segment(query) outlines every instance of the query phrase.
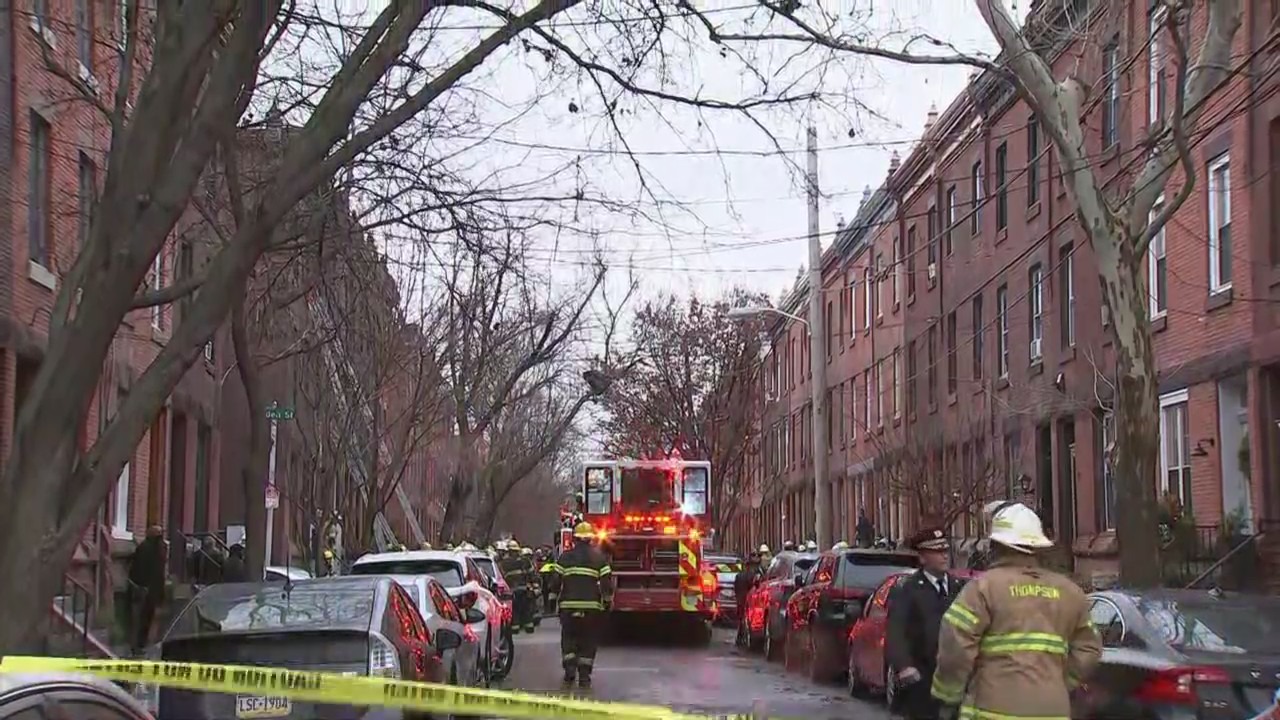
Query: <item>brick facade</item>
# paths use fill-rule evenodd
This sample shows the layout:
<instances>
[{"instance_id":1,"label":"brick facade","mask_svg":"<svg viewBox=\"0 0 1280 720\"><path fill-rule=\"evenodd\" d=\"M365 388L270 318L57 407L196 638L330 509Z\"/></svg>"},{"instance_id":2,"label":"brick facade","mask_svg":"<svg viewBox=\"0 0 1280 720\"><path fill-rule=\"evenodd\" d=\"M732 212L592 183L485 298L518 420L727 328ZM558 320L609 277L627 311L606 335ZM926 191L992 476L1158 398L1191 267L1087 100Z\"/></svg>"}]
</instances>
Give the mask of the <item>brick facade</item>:
<instances>
[{"instance_id":1,"label":"brick facade","mask_svg":"<svg viewBox=\"0 0 1280 720\"><path fill-rule=\"evenodd\" d=\"M851 539L857 509L865 507L882 535L907 538L924 510L895 495L882 470L904 438L931 438L937 447L936 477L955 476L955 463L973 463L981 456L1000 471L988 491L994 497L1018 498L1038 508L1055 538L1073 548L1080 571L1104 570L1115 562L1115 518L1105 460L1112 349L1093 254L1079 229L1047 139L1023 102L993 76L975 73L966 89L942 113L929 113L921 141L905 159L893 158L887 180L865 198L854 221L840 229L824 257L825 320L849 334L827 332L833 350L828 377L836 426L830 462L837 534ZM1222 525L1236 509L1252 523L1280 517L1280 500L1270 488L1280 476L1280 375L1280 328L1276 308L1280 253L1275 210L1280 191L1271 169L1280 153L1280 103L1267 93L1274 77L1234 77L1209 104L1192 152L1197 170L1195 190L1164 231L1159 312L1152 315L1164 420L1160 490L1177 492L1199 525ZM1158 55L1153 65L1145 4L1095 2L1086 17L1091 31L1055 56L1057 76L1072 72L1091 81L1096 102L1086 114L1087 143L1101 182L1128 191L1148 133L1150 105L1172 90ZM812 531L812 466L792 461L790 443L774 429L808 399L807 387L789 382L793 363L807 368L807 357L790 354L790 339L805 337L800 323L779 321L764 371L769 402L764 414L758 518L741 518L731 542L739 546L805 537ZM1244 59L1265 39L1271 4L1250 2L1234 55ZM871 428L850 421L840 433L841 411L849 421L850 386L856 415L866 418L863 394L879 368L884 422L873 402ZM883 264L871 330L864 333L865 273ZM1219 238L1230 238L1230 278L1214 276L1222 262L1209 257ZM893 417L893 352L900 354L901 417ZM794 290L784 309L805 314L807 286ZM952 534L968 538L980 532L972 517L957 521ZM1204 32L1203 5L1196 5L1191 34ZM854 326L844 325L852 280ZM1170 198L1184 180L1177 172L1166 190ZM782 365L782 386L773 384L775 362Z\"/></svg>"}]
</instances>

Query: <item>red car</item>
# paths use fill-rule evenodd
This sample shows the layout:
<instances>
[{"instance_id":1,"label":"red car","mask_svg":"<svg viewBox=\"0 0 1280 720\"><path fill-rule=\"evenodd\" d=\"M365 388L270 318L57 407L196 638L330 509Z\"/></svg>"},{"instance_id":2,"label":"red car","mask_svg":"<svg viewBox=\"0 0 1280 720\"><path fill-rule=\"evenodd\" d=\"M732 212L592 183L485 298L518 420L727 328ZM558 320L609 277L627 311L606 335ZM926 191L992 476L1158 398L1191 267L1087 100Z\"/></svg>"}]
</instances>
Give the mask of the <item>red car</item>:
<instances>
[{"instance_id":1,"label":"red car","mask_svg":"<svg viewBox=\"0 0 1280 720\"><path fill-rule=\"evenodd\" d=\"M862 615L863 607L885 580L918 567L920 558L913 552L866 549L848 549L821 553L818 561L804 578L801 585L788 600L786 616L788 623L785 648L785 666L789 669L802 668L809 678L815 681L835 680L845 672L849 630Z\"/></svg>"},{"instance_id":2,"label":"red car","mask_svg":"<svg viewBox=\"0 0 1280 720\"><path fill-rule=\"evenodd\" d=\"M740 612L738 644L754 650L763 647L766 658L771 660L780 658L787 629L786 616L788 600L807 572L817 563L818 555L784 550L773 558L763 578L752 588L747 597L745 609Z\"/></svg>"},{"instance_id":3,"label":"red car","mask_svg":"<svg viewBox=\"0 0 1280 720\"><path fill-rule=\"evenodd\" d=\"M871 694L885 694L891 697L894 690L893 683L889 681L893 669L887 665L884 653L886 638L888 606L891 590L911 572L903 571L887 578L877 588L849 633L847 648L847 676L850 693L854 695ZM963 569L953 569L949 572L955 577L969 579L977 575L974 571Z\"/></svg>"}]
</instances>

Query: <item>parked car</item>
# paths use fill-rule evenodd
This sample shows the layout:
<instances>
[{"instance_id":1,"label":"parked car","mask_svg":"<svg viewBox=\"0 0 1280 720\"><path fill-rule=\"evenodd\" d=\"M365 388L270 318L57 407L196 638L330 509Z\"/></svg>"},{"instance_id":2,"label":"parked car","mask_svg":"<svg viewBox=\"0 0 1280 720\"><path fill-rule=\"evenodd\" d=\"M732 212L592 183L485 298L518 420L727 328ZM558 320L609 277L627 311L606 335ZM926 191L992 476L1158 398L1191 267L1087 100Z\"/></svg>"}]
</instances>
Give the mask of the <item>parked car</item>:
<instances>
[{"instance_id":1,"label":"parked car","mask_svg":"<svg viewBox=\"0 0 1280 720\"><path fill-rule=\"evenodd\" d=\"M397 575L392 577L409 595L418 609L429 631L434 633L443 627L462 636L464 641L461 647L446 654L445 664L456 669L458 675L454 682L461 685L479 687L488 687L490 678L491 636L486 615L473 605L465 609L460 608L439 581L427 575Z\"/></svg>"},{"instance_id":2,"label":"parked car","mask_svg":"<svg viewBox=\"0 0 1280 720\"><path fill-rule=\"evenodd\" d=\"M50 673L46 674L0 674L0 720L42 720L59 716L44 712L50 708L63 711L65 717L75 720L155 720L144 705L112 682L76 673Z\"/></svg>"},{"instance_id":3,"label":"parked car","mask_svg":"<svg viewBox=\"0 0 1280 720\"><path fill-rule=\"evenodd\" d=\"M312 579L312 574L306 570L297 567L269 566L264 569L264 579L268 582L285 582L286 580L296 582L301 580Z\"/></svg>"},{"instance_id":4,"label":"parked car","mask_svg":"<svg viewBox=\"0 0 1280 720\"><path fill-rule=\"evenodd\" d=\"M490 590L510 608L513 602L513 592L503 576L500 568L494 557L488 552L481 550L474 550L461 553L471 559L483 573L486 579L486 583Z\"/></svg>"},{"instance_id":5,"label":"parked car","mask_svg":"<svg viewBox=\"0 0 1280 720\"><path fill-rule=\"evenodd\" d=\"M514 662L515 647L511 625L512 616L510 605L488 589L490 585L489 579L470 553L451 551L426 550L367 554L356 560L352 567L352 575L424 575L435 579L465 609L469 603L475 603L496 630L489 639L493 644L490 653L489 679L502 680L509 674Z\"/></svg>"},{"instance_id":6,"label":"parked car","mask_svg":"<svg viewBox=\"0 0 1280 720\"><path fill-rule=\"evenodd\" d=\"M704 569L715 574L717 578L717 594L715 599L717 606L718 613L716 618L717 622L726 623L732 626L737 625L738 611L734 586L735 579L742 568L742 559L732 555L707 555L703 557Z\"/></svg>"},{"instance_id":7,"label":"parked car","mask_svg":"<svg viewBox=\"0 0 1280 720\"><path fill-rule=\"evenodd\" d=\"M450 662L452 653L464 645L464 637L447 628L429 630L409 595L390 578L350 576L299 581L286 587L273 583L214 584L200 591L183 609L148 656L152 660L262 666L374 676L440 683L456 682L461 674ZM222 720L229 717L288 718L315 720L385 720L416 718L417 714L393 708L339 706L290 700L286 698L216 694L160 687L156 704L158 717L188 720Z\"/></svg>"},{"instance_id":8,"label":"parked car","mask_svg":"<svg viewBox=\"0 0 1280 720\"><path fill-rule=\"evenodd\" d=\"M867 694L888 695L891 701L895 688L891 681L896 670L887 664L884 652L886 637L888 608L894 587L904 578L911 574L911 570L901 569L883 580L870 596L869 601L863 603L862 611L849 631L846 656L847 683L851 694L857 696ZM952 576L967 579L975 577L980 573L965 569L951 569Z\"/></svg>"},{"instance_id":9,"label":"parked car","mask_svg":"<svg viewBox=\"0 0 1280 720\"><path fill-rule=\"evenodd\" d=\"M1100 666L1073 697L1073 717L1115 720L1147 720L1255 718L1275 704L1280 681L1280 598L1218 591L1153 589L1138 591L1121 590L1092 593L1090 616L1104 646Z\"/></svg>"},{"instance_id":10,"label":"parked car","mask_svg":"<svg viewBox=\"0 0 1280 720\"><path fill-rule=\"evenodd\" d=\"M741 612L744 627L741 635L751 649L763 648L766 658L771 660L780 658L786 633L786 605L800 578L817 563L818 554L783 551L774 557L761 581L748 594L745 610Z\"/></svg>"},{"instance_id":11,"label":"parked car","mask_svg":"<svg viewBox=\"0 0 1280 720\"><path fill-rule=\"evenodd\" d=\"M868 549L823 552L787 602L788 627L786 637L784 665L789 669L804 668L810 679L817 681L836 679L845 672L850 628L861 615L865 603L886 579L919 567L919 557L914 552Z\"/></svg>"}]
</instances>

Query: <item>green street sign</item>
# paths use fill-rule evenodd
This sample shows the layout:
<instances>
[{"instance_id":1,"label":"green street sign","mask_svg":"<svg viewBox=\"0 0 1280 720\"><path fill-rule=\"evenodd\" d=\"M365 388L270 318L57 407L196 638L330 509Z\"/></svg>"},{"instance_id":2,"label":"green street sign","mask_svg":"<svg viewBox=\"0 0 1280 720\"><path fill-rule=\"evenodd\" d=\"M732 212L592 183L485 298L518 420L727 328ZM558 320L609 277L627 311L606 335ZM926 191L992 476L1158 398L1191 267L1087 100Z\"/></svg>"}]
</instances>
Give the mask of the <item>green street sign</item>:
<instances>
[{"instance_id":1,"label":"green street sign","mask_svg":"<svg viewBox=\"0 0 1280 720\"><path fill-rule=\"evenodd\" d=\"M295 409L287 407L281 407L274 403L266 409L266 417L271 420L283 421L295 419Z\"/></svg>"}]
</instances>

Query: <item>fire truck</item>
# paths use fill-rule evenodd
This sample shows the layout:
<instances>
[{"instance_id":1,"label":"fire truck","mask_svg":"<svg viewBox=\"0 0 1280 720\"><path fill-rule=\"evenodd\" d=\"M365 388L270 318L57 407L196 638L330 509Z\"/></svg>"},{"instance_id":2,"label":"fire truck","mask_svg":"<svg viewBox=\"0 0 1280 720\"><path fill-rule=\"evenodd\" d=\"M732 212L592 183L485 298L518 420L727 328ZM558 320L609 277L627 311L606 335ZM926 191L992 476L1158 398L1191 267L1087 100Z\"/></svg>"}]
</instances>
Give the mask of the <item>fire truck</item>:
<instances>
[{"instance_id":1,"label":"fire truck","mask_svg":"<svg viewBox=\"0 0 1280 720\"><path fill-rule=\"evenodd\" d=\"M703 545L709 534L710 463L705 461L609 459L584 463L581 516L593 525L601 548L610 558L616 588L611 620L635 620L644 615L657 616L667 628L673 620L684 627L692 639L703 644L710 640L710 623L716 612L717 575L703 568Z\"/></svg>"}]
</instances>

